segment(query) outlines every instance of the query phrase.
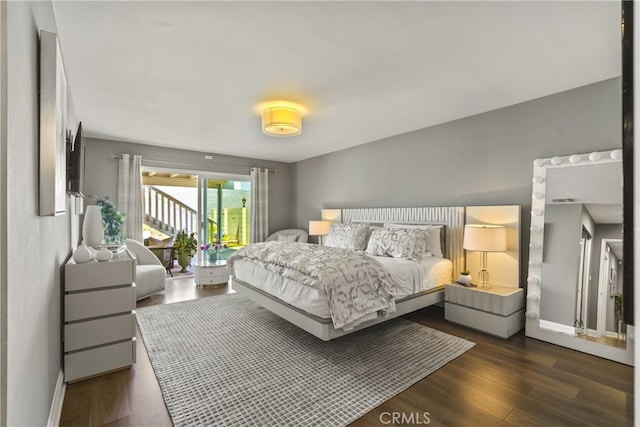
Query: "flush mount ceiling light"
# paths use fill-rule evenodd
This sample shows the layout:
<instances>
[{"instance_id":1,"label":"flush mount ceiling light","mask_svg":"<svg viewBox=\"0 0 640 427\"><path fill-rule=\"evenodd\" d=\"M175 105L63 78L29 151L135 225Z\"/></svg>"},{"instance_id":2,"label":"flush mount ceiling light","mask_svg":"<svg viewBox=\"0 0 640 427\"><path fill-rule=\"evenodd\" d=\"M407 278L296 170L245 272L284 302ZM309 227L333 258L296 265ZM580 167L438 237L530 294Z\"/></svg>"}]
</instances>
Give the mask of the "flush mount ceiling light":
<instances>
[{"instance_id":1,"label":"flush mount ceiling light","mask_svg":"<svg viewBox=\"0 0 640 427\"><path fill-rule=\"evenodd\" d=\"M272 100L259 103L254 106L254 110L262 116L262 129L265 134L273 136L284 137L299 135L302 130L302 116L307 114L308 110L300 104L294 102L281 100Z\"/></svg>"},{"instance_id":2,"label":"flush mount ceiling light","mask_svg":"<svg viewBox=\"0 0 640 427\"><path fill-rule=\"evenodd\" d=\"M297 109L290 106L273 106L263 110L262 115L262 129L265 134L273 136L294 136L300 134L302 129L302 118L300 110Z\"/></svg>"}]
</instances>

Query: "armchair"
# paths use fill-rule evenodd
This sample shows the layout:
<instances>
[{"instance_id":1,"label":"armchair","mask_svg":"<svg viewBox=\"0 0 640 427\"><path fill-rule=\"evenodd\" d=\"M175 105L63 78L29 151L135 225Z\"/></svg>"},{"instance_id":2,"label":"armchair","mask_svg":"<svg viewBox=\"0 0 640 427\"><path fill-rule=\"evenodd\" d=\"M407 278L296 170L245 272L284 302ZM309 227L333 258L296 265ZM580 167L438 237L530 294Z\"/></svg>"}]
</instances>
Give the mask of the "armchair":
<instances>
[{"instance_id":1,"label":"armchair","mask_svg":"<svg viewBox=\"0 0 640 427\"><path fill-rule=\"evenodd\" d=\"M165 267L153 253L141 243L132 239L126 239L126 243L127 249L136 257L136 271L135 275L136 293L136 301L147 297L154 293L165 289Z\"/></svg>"},{"instance_id":2,"label":"armchair","mask_svg":"<svg viewBox=\"0 0 640 427\"><path fill-rule=\"evenodd\" d=\"M274 233L269 236L266 241L282 240L287 241L294 241L304 243L308 242L308 234L305 230L299 229L285 229Z\"/></svg>"}]
</instances>

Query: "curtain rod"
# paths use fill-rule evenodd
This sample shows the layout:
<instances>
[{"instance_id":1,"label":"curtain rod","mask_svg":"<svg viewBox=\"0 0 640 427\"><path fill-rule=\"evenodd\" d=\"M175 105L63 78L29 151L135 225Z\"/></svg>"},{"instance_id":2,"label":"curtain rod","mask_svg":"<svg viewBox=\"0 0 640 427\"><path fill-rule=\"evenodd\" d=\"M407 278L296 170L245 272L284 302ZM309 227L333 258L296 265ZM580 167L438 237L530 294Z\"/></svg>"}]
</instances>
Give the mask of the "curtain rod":
<instances>
[{"instance_id":1,"label":"curtain rod","mask_svg":"<svg viewBox=\"0 0 640 427\"><path fill-rule=\"evenodd\" d=\"M199 168L195 171L208 172L212 172L198 169L202 167L202 164L184 162L172 161L161 159L156 159L144 157L143 156L142 161L146 162L150 162L162 164L170 166L175 165L184 165ZM246 166L229 164L219 163L211 163L213 166L217 165L222 166L227 168L229 167L239 169L237 170L247 171L247 174L251 174L250 173L251 168L260 166ZM110 159L122 159L122 155L110 153ZM278 169L266 168L269 173L278 173Z\"/></svg>"}]
</instances>

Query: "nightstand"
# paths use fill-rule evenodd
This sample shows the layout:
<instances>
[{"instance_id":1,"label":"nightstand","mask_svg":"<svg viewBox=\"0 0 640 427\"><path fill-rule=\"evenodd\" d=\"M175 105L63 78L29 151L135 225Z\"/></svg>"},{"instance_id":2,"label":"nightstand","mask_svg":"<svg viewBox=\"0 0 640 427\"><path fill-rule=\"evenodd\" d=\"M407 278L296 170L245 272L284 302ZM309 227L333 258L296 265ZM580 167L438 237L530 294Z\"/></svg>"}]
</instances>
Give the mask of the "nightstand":
<instances>
[{"instance_id":1,"label":"nightstand","mask_svg":"<svg viewBox=\"0 0 640 427\"><path fill-rule=\"evenodd\" d=\"M449 321L488 333L505 339L513 335L524 327L524 292L523 288L517 288L492 285L486 289L480 289L476 287L467 287L453 283L445 285L445 319Z\"/></svg>"},{"instance_id":2,"label":"nightstand","mask_svg":"<svg viewBox=\"0 0 640 427\"><path fill-rule=\"evenodd\" d=\"M197 262L195 264L195 283L200 286L217 286L221 287L227 284L229 278L229 274L227 268L227 260L219 260L213 263L211 263L205 260L201 263Z\"/></svg>"},{"instance_id":3,"label":"nightstand","mask_svg":"<svg viewBox=\"0 0 640 427\"><path fill-rule=\"evenodd\" d=\"M65 383L128 367L136 362L135 313L136 303L134 259L129 251L125 250L114 255L113 260L102 262L94 261L78 264L72 258L66 263L65 270L63 343L64 355L64 373Z\"/></svg>"}]
</instances>

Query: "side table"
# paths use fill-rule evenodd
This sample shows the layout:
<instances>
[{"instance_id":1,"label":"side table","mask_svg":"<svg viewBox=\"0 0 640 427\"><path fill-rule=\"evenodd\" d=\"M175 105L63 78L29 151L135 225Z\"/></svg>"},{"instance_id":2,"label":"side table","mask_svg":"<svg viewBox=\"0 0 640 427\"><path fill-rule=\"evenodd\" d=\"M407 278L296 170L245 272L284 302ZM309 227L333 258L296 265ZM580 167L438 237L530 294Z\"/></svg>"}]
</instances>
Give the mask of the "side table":
<instances>
[{"instance_id":1,"label":"side table","mask_svg":"<svg viewBox=\"0 0 640 427\"><path fill-rule=\"evenodd\" d=\"M492 284L489 288L481 289L474 287L467 287L453 283L445 285L445 320L482 331L505 339L513 335L524 327L524 290L520 288L506 287Z\"/></svg>"},{"instance_id":2,"label":"side table","mask_svg":"<svg viewBox=\"0 0 640 427\"><path fill-rule=\"evenodd\" d=\"M195 283L199 286L214 286L221 287L226 285L229 279L229 274L227 268L227 260L219 260L213 263L208 262L206 259L201 262L195 262Z\"/></svg>"}]
</instances>

